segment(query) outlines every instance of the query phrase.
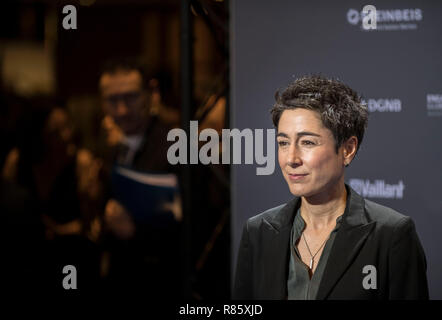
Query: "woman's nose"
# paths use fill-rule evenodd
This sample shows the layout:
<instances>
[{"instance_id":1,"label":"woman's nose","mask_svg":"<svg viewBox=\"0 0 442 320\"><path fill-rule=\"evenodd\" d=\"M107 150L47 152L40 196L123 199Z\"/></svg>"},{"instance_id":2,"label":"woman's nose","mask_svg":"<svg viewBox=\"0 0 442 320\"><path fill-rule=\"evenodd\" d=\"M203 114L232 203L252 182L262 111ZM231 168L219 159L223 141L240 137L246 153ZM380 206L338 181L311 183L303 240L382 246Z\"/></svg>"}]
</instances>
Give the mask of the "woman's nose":
<instances>
[{"instance_id":1,"label":"woman's nose","mask_svg":"<svg viewBox=\"0 0 442 320\"><path fill-rule=\"evenodd\" d=\"M300 153L298 149L295 145L291 145L293 146L290 146L287 156L287 164L291 166L298 166L302 164L302 160L300 156Z\"/></svg>"}]
</instances>

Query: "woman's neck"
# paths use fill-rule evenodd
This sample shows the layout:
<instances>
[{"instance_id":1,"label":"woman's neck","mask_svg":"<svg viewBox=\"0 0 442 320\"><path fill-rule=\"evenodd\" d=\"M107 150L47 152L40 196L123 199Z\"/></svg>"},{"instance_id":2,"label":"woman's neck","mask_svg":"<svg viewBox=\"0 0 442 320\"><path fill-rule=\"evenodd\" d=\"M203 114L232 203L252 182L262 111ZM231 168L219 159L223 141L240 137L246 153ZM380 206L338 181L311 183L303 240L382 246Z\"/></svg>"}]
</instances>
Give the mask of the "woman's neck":
<instances>
[{"instance_id":1,"label":"woman's neck","mask_svg":"<svg viewBox=\"0 0 442 320\"><path fill-rule=\"evenodd\" d=\"M301 215L308 226L313 229L319 231L332 225L334 225L337 217L343 214L346 206L347 194L344 182L337 184L336 187L326 193L312 197L302 197L301 208Z\"/></svg>"}]
</instances>

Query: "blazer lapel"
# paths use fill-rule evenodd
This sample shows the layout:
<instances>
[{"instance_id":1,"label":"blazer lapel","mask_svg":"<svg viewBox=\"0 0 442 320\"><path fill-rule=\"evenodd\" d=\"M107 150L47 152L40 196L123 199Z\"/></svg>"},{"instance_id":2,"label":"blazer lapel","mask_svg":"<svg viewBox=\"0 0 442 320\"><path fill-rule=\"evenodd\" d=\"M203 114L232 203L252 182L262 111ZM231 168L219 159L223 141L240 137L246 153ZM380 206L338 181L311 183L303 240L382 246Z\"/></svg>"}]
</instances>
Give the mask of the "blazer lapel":
<instances>
[{"instance_id":1,"label":"blazer lapel","mask_svg":"<svg viewBox=\"0 0 442 320\"><path fill-rule=\"evenodd\" d=\"M375 225L374 221L368 224L365 216L364 205L364 199L360 196L350 187L346 185L348 194L346 208L343 217L343 222L337 234L325 268L317 295L318 300L326 299L335 285L353 261L367 237Z\"/></svg>"},{"instance_id":2,"label":"blazer lapel","mask_svg":"<svg viewBox=\"0 0 442 320\"><path fill-rule=\"evenodd\" d=\"M265 292L264 295L270 299L287 299L287 281L290 250L289 251L290 234L296 207L297 207L299 198L296 197L286 204L272 219L264 220L264 227L265 232L264 239L265 249L264 270L263 278L264 282L262 287Z\"/></svg>"}]
</instances>

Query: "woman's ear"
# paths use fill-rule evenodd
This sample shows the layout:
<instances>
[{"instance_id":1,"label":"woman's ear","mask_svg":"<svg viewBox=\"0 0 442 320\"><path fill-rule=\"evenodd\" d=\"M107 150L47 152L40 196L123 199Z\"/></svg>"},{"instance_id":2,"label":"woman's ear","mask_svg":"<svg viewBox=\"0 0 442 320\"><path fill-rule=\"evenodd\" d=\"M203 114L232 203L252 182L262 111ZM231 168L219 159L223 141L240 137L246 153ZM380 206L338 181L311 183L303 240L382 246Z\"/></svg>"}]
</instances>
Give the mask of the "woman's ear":
<instances>
[{"instance_id":1,"label":"woman's ear","mask_svg":"<svg viewBox=\"0 0 442 320\"><path fill-rule=\"evenodd\" d=\"M358 140L356 136L352 136L344 142L343 147L343 155L344 159L343 160L344 164L346 167L350 164L354 157L356 153L358 145Z\"/></svg>"}]
</instances>

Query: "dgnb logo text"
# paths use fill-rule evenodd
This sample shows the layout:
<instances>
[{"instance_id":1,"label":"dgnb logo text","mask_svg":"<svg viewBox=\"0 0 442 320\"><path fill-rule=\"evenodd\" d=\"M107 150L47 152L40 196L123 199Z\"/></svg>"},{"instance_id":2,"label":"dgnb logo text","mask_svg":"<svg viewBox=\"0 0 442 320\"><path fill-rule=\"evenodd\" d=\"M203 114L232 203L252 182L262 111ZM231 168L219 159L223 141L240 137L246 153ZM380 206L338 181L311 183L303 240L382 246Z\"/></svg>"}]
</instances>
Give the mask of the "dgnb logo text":
<instances>
[{"instance_id":1,"label":"dgnb logo text","mask_svg":"<svg viewBox=\"0 0 442 320\"><path fill-rule=\"evenodd\" d=\"M363 100L362 101L363 104L367 105L369 112L400 112L402 109L402 104L400 99L368 99L367 101Z\"/></svg>"}]
</instances>

